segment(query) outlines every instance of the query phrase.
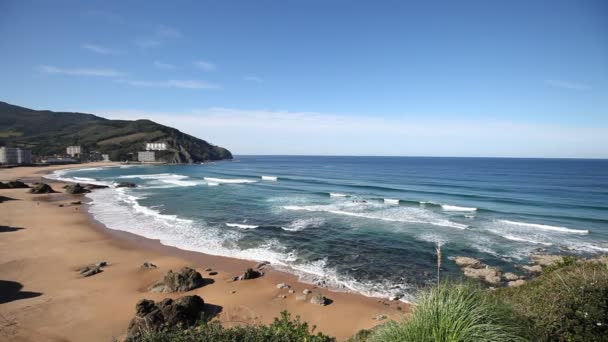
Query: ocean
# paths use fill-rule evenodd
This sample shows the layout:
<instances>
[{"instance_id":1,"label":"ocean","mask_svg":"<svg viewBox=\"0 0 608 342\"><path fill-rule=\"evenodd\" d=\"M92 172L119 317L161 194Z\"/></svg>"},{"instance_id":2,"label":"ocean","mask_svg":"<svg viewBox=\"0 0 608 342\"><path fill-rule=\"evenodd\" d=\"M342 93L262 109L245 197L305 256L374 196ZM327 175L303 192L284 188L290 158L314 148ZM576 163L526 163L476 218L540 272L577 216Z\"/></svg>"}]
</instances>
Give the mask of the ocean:
<instances>
[{"instance_id":1,"label":"ocean","mask_svg":"<svg viewBox=\"0 0 608 342\"><path fill-rule=\"evenodd\" d=\"M460 271L450 259L455 256L471 256L504 270L517 270L516 266L527 263L530 253L541 251L589 256L608 252L608 160L408 157L252 156L236 156L235 160L196 165L169 165L121 166L57 171L49 178L109 185L124 181L136 183L137 188L109 188L89 193L91 215L110 229L120 230L159 240L166 245L209 254L260 261L269 261L277 268L296 274L304 281L380 297L402 294L405 300L412 300L418 288L436 280L435 246L440 243L443 255L442 276L460 276Z\"/></svg>"}]
</instances>

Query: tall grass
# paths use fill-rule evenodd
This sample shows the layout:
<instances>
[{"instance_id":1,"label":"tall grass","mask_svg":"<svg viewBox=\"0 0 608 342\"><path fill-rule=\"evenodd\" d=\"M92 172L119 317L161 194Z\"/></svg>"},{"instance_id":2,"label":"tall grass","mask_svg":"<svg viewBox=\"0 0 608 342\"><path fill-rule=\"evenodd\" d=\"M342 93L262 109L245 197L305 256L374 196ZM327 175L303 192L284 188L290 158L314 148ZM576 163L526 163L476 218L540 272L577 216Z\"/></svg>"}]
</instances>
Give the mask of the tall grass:
<instances>
[{"instance_id":1,"label":"tall grass","mask_svg":"<svg viewBox=\"0 0 608 342\"><path fill-rule=\"evenodd\" d=\"M443 282L439 286L428 289L420 296L417 304L414 308L412 317L400 323L390 322L377 329L371 337L369 341L378 342L395 342L399 341L426 342L504 341L506 342L525 341L523 328L513 320L513 316L507 308L495 301L482 290L468 285Z\"/></svg>"}]
</instances>

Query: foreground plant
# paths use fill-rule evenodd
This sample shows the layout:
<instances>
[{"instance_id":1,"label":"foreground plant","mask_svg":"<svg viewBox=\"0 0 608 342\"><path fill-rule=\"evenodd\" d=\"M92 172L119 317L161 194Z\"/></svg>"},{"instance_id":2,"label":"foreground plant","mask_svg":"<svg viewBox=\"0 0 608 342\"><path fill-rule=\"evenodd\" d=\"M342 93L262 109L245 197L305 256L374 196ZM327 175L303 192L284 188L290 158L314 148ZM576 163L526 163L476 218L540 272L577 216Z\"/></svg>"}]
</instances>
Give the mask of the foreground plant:
<instances>
[{"instance_id":1,"label":"foreground plant","mask_svg":"<svg viewBox=\"0 0 608 342\"><path fill-rule=\"evenodd\" d=\"M209 323L203 321L198 326L188 329L182 329L179 327L168 327L160 331L149 331L145 332L133 342L216 342L290 342L331 342L336 340L320 333L314 334L315 327L310 328L306 322L301 322L299 316L292 320L290 314L286 311L282 311L280 318L275 318L273 323L269 325L255 325L241 326L226 328L216 321Z\"/></svg>"},{"instance_id":2,"label":"foreground plant","mask_svg":"<svg viewBox=\"0 0 608 342\"><path fill-rule=\"evenodd\" d=\"M401 322L390 322L379 328L373 333L369 340L375 342L395 342L399 341L426 342L432 341L438 342L495 341L526 341L523 328L513 320L513 315L507 308L494 300L483 290L464 284L441 283L439 286L428 289L421 295L411 317Z\"/></svg>"}]
</instances>

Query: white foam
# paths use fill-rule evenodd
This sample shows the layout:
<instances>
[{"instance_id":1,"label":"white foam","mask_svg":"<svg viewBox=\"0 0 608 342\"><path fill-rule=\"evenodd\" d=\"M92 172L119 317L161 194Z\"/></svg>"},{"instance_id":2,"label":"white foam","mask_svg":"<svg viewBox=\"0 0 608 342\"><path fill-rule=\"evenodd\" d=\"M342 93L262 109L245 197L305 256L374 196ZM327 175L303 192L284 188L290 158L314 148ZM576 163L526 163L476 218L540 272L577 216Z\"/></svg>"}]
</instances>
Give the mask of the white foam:
<instances>
[{"instance_id":1,"label":"white foam","mask_svg":"<svg viewBox=\"0 0 608 342\"><path fill-rule=\"evenodd\" d=\"M70 177L66 175L69 171L74 171L72 170L57 170L52 173L44 176L43 178L60 181L64 182L79 183L84 183L98 185L109 186L112 184L107 182L97 180L93 178L81 177Z\"/></svg>"},{"instance_id":2,"label":"white foam","mask_svg":"<svg viewBox=\"0 0 608 342\"><path fill-rule=\"evenodd\" d=\"M528 243L546 245L544 246L549 246L553 245L552 243L540 241L528 238L513 235L507 234L501 235L501 236L509 240Z\"/></svg>"},{"instance_id":3,"label":"white foam","mask_svg":"<svg viewBox=\"0 0 608 342\"><path fill-rule=\"evenodd\" d=\"M274 176L261 176L262 181L263 180L272 181L277 181L278 179L278 177Z\"/></svg>"},{"instance_id":4,"label":"white foam","mask_svg":"<svg viewBox=\"0 0 608 342\"><path fill-rule=\"evenodd\" d=\"M467 212L473 212L477 210L477 208L469 207L463 207L451 205L448 205L442 204L441 207L444 211L448 211Z\"/></svg>"},{"instance_id":5,"label":"white foam","mask_svg":"<svg viewBox=\"0 0 608 342\"><path fill-rule=\"evenodd\" d=\"M329 196L332 197L348 197L350 196L345 194L339 193L329 193Z\"/></svg>"},{"instance_id":6,"label":"white foam","mask_svg":"<svg viewBox=\"0 0 608 342\"><path fill-rule=\"evenodd\" d=\"M412 218L402 217L394 217L379 215L376 213L368 213L352 212L334 209L332 207L324 206L299 206L289 205L282 208L289 210L297 210L315 212L326 212L339 215L369 219L373 219L392 222L417 223L429 224L431 225L461 229L466 229L468 226L461 224L452 222L445 220L435 220L437 221L429 220L429 221Z\"/></svg>"},{"instance_id":7,"label":"white foam","mask_svg":"<svg viewBox=\"0 0 608 342\"><path fill-rule=\"evenodd\" d=\"M226 226L230 227L234 227L244 229L254 229L259 227L255 225L250 225L234 223L225 223Z\"/></svg>"},{"instance_id":8,"label":"white foam","mask_svg":"<svg viewBox=\"0 0 608 342\"><path fill-rule=\"evenodd\" d=\"M498 220L500 222L511 225L530 228L534 228L551 231L561 232L565 233L582 234L588 234L590 231L586 230L573 229L559 226L555 226L540 224L521 222L506 220Z\"/></svg>"},{"instance_id":9,"label":"white foam","mask_svg":"<svg viewBox=\"0 0 608 342\"><path fill-rule=\"evenodd\" d=\"M223 184L221 183L232 184L240 184L253 183L257 182L256 180L244 179L228 179L218 178L208 177L204 177L205 181L209 182Z\"/></svg>"},{"instance_id":10,"label":"white foam","mask_svg":"<svg viewBox=\"0 0 608 342\"><path fill-rule=\"evenodd\" d=\"M299 219L292 222L288 225L280 228L284 229L282 230L291 231L299 231L303 230L307 228L314 228L319 227L325 223L325 220L322 218L310 218L306 219Z\"/></svg>"},{"instance_id":11,"label":"white foam","mask_svg":"<svg viewBox=\"0 0 608 342\"><path fill-rule=\"evenodd\" d=\"M399 199L391 199L385 198L383 199L384 203L393 205L397 205L401 202L400 201Z\"/></svg>"},{"instance_id":12,"label":"white foam","mask_svg":"<svg viewBox=\"0 0 608 342\"><path fill-rule=\"evenodd\" d=\"M207 185L210 186L217 186L221 185L219 183L207 182Z\"/></svg>"}]
</instances>

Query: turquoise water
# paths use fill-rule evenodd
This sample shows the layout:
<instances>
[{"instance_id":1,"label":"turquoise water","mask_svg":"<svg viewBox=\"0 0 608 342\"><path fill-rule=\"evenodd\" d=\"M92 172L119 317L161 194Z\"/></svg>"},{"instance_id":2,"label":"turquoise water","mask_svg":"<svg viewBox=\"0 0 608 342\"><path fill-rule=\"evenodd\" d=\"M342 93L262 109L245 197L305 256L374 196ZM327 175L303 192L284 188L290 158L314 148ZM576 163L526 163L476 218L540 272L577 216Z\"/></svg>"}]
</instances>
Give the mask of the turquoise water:
<instances>
[{"instance_id":1,"label":"turquoise water","mask_svg":"<svg viewBox=\"0 0 608 342\"><path fill-rule=\"evenodd\" d=\"M160 240L164 244L211 254L271 262L277 267L300 275L304 281L322 282L332 287L350 289L367 295L380 296L403 293L409 298L416 288L435 279L435 244L441 244L444 257L464 255L480 258L486 263L509 269L527 261L530 253L540 249L555 252L588 255L608 252L608 160L379 157L317 157L241 156L230 162L220 162L202 165L131 166L96 168L57 172L52 177L71 180L109 184L124 181L137 183L139 187L101 190L90 193L92 215L111 229L122 230ZM444 274L458 275L459 271L451 261L443 260Z\"/></svg>"}]
</instances>

